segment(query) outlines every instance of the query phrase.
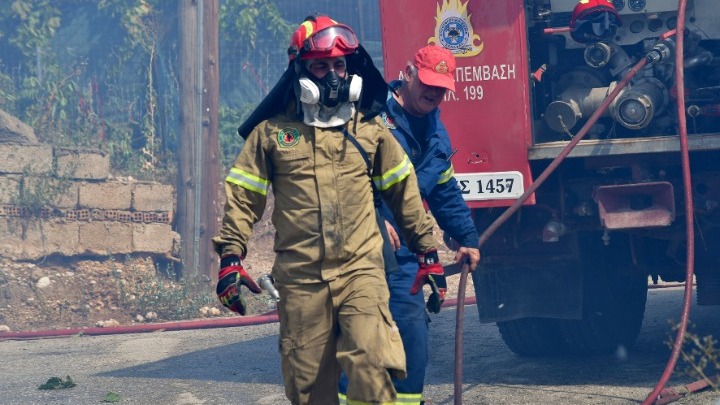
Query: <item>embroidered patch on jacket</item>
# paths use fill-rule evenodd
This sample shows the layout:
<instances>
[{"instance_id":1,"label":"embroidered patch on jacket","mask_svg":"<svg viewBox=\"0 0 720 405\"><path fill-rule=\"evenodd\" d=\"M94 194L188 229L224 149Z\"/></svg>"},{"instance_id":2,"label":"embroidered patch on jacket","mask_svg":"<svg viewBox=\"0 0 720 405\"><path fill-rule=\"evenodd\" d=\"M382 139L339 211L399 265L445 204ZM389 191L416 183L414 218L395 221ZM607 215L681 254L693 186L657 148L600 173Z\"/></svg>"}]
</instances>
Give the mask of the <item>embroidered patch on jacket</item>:
<instances>
[{"instance_id":1,"label":"embroidered patch on jacket","mask_svg":"<svg viewBox=\"0 0 720 405\"><path fill-rule=\"evenodd\" d=\"M287 148L292 147L298 144L300 140L300 136L299 131L295 128L283 128L278 133L277 140L280 147Z\"/></svg>"},{"instance_id":2,"label":"embroidered patch on jacket","mask_svg":"<svg viewBox=\"0 0 720 405\"><path fill-rule=\"evenodd\" d=\"M383 121L387 128L391 129L395 129L397 128L395 124L394 119L387 114L386 112L381 112L381 117Z\"/></svg>"}]
</instances>

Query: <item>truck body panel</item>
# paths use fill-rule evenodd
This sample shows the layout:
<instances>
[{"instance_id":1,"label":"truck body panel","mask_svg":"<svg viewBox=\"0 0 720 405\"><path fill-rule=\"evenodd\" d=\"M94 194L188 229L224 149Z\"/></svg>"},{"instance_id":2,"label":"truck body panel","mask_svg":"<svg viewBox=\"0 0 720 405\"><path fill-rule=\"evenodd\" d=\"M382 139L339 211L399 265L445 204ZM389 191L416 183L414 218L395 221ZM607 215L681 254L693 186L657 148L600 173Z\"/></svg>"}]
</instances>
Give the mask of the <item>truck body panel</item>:
<instances>
[{"instance_id":1,"label":"truck body panel","mask_svg":"<svg viewBox=\"0 0 720 405\"><path fill-rule=\"evenodd\" d=\"M400 79L407 63L419 48L429 43L434 43L452 50L457 60L455 92L448 92L441 107L442 119L452 137L453 145L459 151L451 158L457 177L470 207L508 206L533 183L527 158L527 150L530 144L529 98L524 10L521 2L478 2L470 12L463 2L456 0L446 0L438 3L432 1L416 2L380 1L381 8L384 67L387 80Z\"/></svg>"},{"instance_id":2,"label":"truck body panel","mask_svg":"<svg viewBox=\"0 0 720 405\"><path fill-rule=\"evenodd\" d=\"M514 215L502 224L481 248L482 260L473 278L481 322L496 322L506 343L516 353L530 355L575 352L608 352L635 343L643 318L648 280L684 281L687 264L686 209L679 134L679 114L685 114L690 156L693 222L697 236L694 253L698 305L720 305L720 204L720 10L714 0L691 0L687 2L683 55L685 111L678 112L676 50L677 2L673 0L612 0L613 14L601 7L592 11L604 19L593 19L574 12L577 0L442 0L419 2L408 0L380 0L386 80L397 79L417 48L432 42L452 50L457 60L455 93L449 93L440 108L454 147L458 149L452 162L479 231L487 229L520 195L497 192L497 185L521 175L524 193L582 128L588 131L566 158ZM633 67L643 58L649 63L636 72ZM584 22L590 22L588 36L580 35ZM594 116L599 117L592 126L585 124ZM614 100L605 100L612 93L618 93Z\"/></svg>"}]
</instances>

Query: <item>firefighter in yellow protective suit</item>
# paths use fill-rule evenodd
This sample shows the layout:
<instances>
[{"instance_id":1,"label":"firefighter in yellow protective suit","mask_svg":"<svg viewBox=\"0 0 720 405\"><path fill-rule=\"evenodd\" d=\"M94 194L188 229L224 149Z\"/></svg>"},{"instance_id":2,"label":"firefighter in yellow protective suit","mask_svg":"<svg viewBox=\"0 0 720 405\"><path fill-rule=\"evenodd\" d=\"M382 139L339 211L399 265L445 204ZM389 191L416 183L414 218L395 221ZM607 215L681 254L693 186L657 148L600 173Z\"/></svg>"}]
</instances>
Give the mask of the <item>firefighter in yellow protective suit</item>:
<instances>
[{"instance_id":1,"label":"firefighter in yellow protective suit","mask_svg":"<svg viewBox=\"0 0 720 405\"><path fill-rule=\"evenodd\" d=\"M272 219L276 232L274 249L276 253L272 274L281 298L278 307L280 326L279 346L286 395L293 404L338 404L337 385L342 368L349 378L348 403L393 404L397 398L391 377L404 378L405 360L400 335L390 313L382 250L383 241L376 217L373 186L392 210L411 249L417 253L421 268L426 274L442 273L432 232L434 220L424 211L412 165L401 147L377 117L387 94L386 84L350 28L325 16L309 17L293 34L289 54L292 61L279 83L238 131L248 139L226 180L227 203L220 233L213 241L222 259L217 290L220 299L229 309L245 314L245 305L239 287L244 285L255 293L261 291L242 267L252 226L261 218L271 186L275 201Z\"/></svg>"}]
</instances>

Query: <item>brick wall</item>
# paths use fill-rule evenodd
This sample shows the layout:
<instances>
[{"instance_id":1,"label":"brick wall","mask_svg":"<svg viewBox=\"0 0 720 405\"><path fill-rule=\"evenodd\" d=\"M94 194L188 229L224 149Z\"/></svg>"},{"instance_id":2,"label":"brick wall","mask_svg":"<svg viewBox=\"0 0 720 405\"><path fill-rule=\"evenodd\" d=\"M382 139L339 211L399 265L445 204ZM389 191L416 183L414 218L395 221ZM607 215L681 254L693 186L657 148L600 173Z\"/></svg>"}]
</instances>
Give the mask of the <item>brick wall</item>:
<instances>
[{"instance_id":1,"label":"brick wall","mask_svg":"<svg viewBox=\"0 0 720 405\"><path fill-rule=\"evenodd\" d=\"M17 145L0 143L0 255L25 260L34 260L50 255L94 255L123 254L139 252L171 256L178 243L179 237L171 227L175 201L174 189L171 185L115 179L111 176L108 156L98 151L58 149L43 145Z\"/></svg>"}]
</instances>

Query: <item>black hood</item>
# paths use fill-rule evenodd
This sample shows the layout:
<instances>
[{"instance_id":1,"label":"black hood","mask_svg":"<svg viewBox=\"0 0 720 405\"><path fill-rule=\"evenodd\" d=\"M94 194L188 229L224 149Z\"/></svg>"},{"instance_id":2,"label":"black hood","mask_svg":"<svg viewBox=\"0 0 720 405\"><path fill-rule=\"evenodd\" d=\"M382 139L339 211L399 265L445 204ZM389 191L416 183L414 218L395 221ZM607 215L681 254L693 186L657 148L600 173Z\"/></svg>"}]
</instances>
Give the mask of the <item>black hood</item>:
<instances>
[{"instance_id":1,"label":"black hood","mask_svg":"<svg viewBox=\"0 0 720 405\"><path fill-rule=\"evenodd\" d=\"M384 106L387 98L388 86L381 73L375 66L370 56L364 48L360 45L353 54L346 56L347 72L352 75L358 75L364 79L360 99L356 104L359 110L365 114L363 120L370 119L378 115ZM298 83L295 62L291 60L286 70L272 89L243 123L238 128L239 135L246 139L254 128L260 123L280 113L285 112L290 102L294 100L297 107L296 111L300 121L302 116L299 98L299 91L295 89Z\"/></svg>"}]
</instances>

